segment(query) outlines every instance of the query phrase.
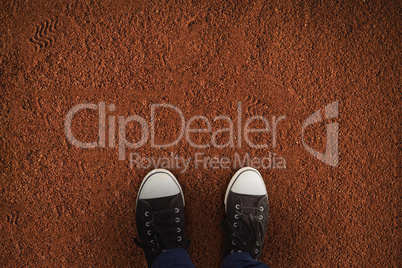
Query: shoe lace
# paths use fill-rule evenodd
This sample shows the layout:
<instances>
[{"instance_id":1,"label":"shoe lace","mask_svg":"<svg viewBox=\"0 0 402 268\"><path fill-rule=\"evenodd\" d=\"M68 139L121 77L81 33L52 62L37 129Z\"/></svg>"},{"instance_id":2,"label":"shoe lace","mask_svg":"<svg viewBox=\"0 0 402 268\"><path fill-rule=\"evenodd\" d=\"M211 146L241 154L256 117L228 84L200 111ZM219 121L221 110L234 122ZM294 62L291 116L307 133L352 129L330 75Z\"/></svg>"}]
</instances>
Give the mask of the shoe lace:
<instances>
[{"instance_id":1,"label":"shoe lace","mask_svg":"<svg viewBox=\"0 0 402 268\"><path fill-rule=\"evenodd\" d=\"M188 247L189 241L181 236L179 234L183 231L178 227L174 225L180 222L180 218L171 216L179 212L178 208L171 208L163 210L147 212L145 213L148 214L149 220L146 224L147 224L148 229L147 233L149 238L144 240L140 241L136 238L134 240L137 245L145 250L150 250L153 252L158 253L162 252L167 249L172 248L178 247L182 242L183 247Z\"/></svg>"},{"instance_id":2,"label":"shoe lace","mask_svg":"<svg viewBox=\"0 0 402 268\"><path fill-rule=\"evenodd\" d=\"M238 220L240 221L232 223L231 221L227 220L222 221L222 228L224 232L232 241L233 246L236 246L237 250L243 252L248 252L254 257L258 254L262 245L263 239L262 235L264 231L263 225L261 221L263 215L258 215L257 211L261 211L262 207L255 207L236 205L236 215L239 215ZM249 213L245 213L246 210ZM232 249L232 254L234 251Z\"/></svg>"}]
</instances>

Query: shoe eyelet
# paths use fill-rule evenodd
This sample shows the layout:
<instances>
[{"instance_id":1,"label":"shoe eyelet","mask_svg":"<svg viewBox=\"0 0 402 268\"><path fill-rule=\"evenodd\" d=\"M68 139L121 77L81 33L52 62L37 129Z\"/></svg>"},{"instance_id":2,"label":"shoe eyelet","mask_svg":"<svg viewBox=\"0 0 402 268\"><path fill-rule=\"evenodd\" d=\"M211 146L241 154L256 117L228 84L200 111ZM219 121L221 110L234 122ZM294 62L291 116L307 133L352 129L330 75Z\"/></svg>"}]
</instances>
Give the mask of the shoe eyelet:
<instances>
[{"instance_id":1,"label":"shoe eyelet","mask_svg":"<svg viewBox=\"0 0 402 268\"><path fill-rule=\"evenodd\" d=\"M152 235L152 231L150 230L148 230L147 233L150 237Z\"/></svg>"},{"instance_id":2,"label":"shoe eyelet","mask_svg":"<svg viewBox=\"0 0 402 268\"><path fill-rule=\"evenodd\" d=\"M231 250L231 254L235 253L234 252L234 250Z\"/></svg>"},{"instance_id":3,"label":"shoe eyelet","mask_svg":"<svg viewBox=\"0 0 402 268\"><path fill-rule=\"evenodd\" d=\"M232 241L232 245L236 245L235 241L233 239Z\"/></svg>"},{"instance_id":4,"label":"shoe eyelet","mask_svg":"<svg viewBox=\"0 0 402 268\"><path fill-rule=\"evenodd\" d=\"M254 252L256 254L258 254L259 250L257 249L255 249Z\"/></svg>"},{"instance_id":5,"label":"shoe eyelet","mask_svg":"<svg viewBox=\"0 0 402 268\"><path fill-rule=\"evenodd\" d=\"M179 213L179 208L175 208L175 213Z\"/></svg>"},{"instance_id":6,"label":"shoe eyelet","mask_svg":"<svg viewBox=\"0 0 402 268\"><path fill-rule=\"evenodd\" d=\"M237 219L239 219L239 214L235 214L234 218Z\"/></svg>"},{"instance_id":7,"label":"shoe eyelet","mask_svg":"<svg viewBox=\"0 0 402 268\"><path fill-rule=\"evenodd\" d=\"M263 219L263 215L259 215L259 220L262 220Z\"/></svg>"},{"instance_id":8,"label":"shoe eyelet","mask_svg":"<svg viewBox=\"0 0 402 268\"><path fill-rule=\"evenodd\" d=\"M153 244L154 244L154 240L150 240L150 243Z\"/></svg>"},{"instance_id":9,"label":"shoe eyelet","mask_svg":"<svg viewBox=\"0 0 402 268\"><path fill-rule=\"evenodd\" d=\"M235 207L236 209L240 209L240 205L238 204L236 204Z\"/></svg>"},{"instance_id":10,"label":"shoe eyelet","mask_svg":"<svg viewBox=\"0 0 402 268\"><path fill-rule=\"evenodd\" d=\"M260 210L261 212L265 210L264 209L261 205L260 207Z\"/></svg>"},{"instance_id":11,"label":"shoe eyelet","mask_svg":"<svg viewBox=\"0 0 402 268\"><path fill-rule=\"evenodd\" d=\"M177 240L179 243L182 239L182 237L180 236L179 237L178 235Z\"/></svg>"},{"instance_id":12,"label":"shoe eyelet","mask_svg":"<svg viewBox=\"0 0 402 268\"><path fill-rule=\"evenodd\" d=\"M149 215L149 211L146 211L145 214L146 217L150 216Z\"/></svg>"},{"instance_id":13,"label":"shoe eyelet","mask_svg":"<svg viewBox=\"0 0 402 268\"><path fill-rule=\"evenodd\" d=\"M235 233L232 233L232 236L235 237L236 237Z\"/></svg>"},{"instance_id":14,"label":"shoe eyelet","mask_svg":"<svg viewBox=\"0 0 402 268\"><path fill-rule=\"evenodd\" d=\"M176 217L175 220L176 223L180 222L180 218Z\"/></svg>"},{"instance_id":15,"label":"shoe eyelet","mask_svg":"<svg viewBox=\"0 0 402 268\"><path fill-rule=\"evenodd\" d=\"M233 226L236 227L238 226L236 221L235 223L234 221Z\"/></svg>"},{"instance_id":16,"label":"shoe eyelet","mask_svg":"<svg viewBox=\"0 0 402 268\"><path fill-rule=\"evenodd\" d=\"M181 231L181 230L178 226L177 228L177 232L180 233Z\"/></svg>"},{"instance_id":17,"label":"shoe eyelet","mask_svg":"<svg viewBox=\"0 0 402 268\"><path fill-rule=\"evenodd\" d=\"M259 246L259 242L257 240L256 242L256 246L258 247Z\"/></svg>"},{"instance_id":18,"label":"shoe eyelet","mask_svg":"<svg viewBox=\"0 0 402 268\"><path fill-rule=\"evenodd\" d=\"M151 223L150 225L150 222L146 222L145 226L146 224L146 227L150 227Z\"/></svg>"}]
</instances>

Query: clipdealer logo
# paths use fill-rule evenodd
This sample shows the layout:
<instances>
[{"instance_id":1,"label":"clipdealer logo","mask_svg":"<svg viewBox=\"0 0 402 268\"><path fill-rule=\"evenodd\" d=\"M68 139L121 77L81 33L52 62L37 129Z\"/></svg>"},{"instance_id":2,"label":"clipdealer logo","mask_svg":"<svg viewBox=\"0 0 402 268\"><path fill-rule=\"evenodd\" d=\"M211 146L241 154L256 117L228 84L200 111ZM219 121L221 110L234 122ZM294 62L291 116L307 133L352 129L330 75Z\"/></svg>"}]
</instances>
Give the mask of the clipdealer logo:
<instances>
[{"instance_id":1,"label":"clipdealer logo","mask_svg":"<svg viewBox=\"0 0 402 268\"><path fill-rule=\"evenodd\" d=\"M251 148L261 149L277 147L277 132L281 122L286 119L286 115L274 116L268 118L258 115L251 116L242 125L242 107L241 102L237 102L237 116L235 120L226 115L216 115L212 120L202 115L193 116L187 120L181 110L176 106L166 103L150 104L150 122L138 115L131 115L127 117L107 114L115 111L116 107L113 103L106 106L106 102L99 102L98 104L86 103L79 104L70 109L66 116L64 123L64 128L67 139L73 145L82 149L105 148L118 148L118 159L122 161L126 160L127 154L127 149L132 150L138 149L149 142L151 148L162 149L170 148L178 144L181 140L185 139L189 146L198 149L215 148L219 149L226 148L240 148L244 143ZM286 161L284 157L276 155L276 153L269 152L262 157L252 157L247 153L242 156L235 152L234 160L227 157L208 157L202 152L195 153L194 157L185 158L172 154L156 159L152 157L142 157L136 152L129 152L130 169L134 167L147 169L152 167L173 168L180 168L183 172L187 171L192 160L194 168L228 168L232 166L236 168L248 165L257 168L286 169ZM308 146L304 140L304 131L306 127L317 122L321 121L320 111L317 111L304 121L302 128L302 143L308 152L320 160L332 166L338 166L338 126L335 122L327 125L327 149L323 155ZM72 120L77 113L83 109L98 110L98 141L84 142L77 139L72 132ZM156 143L155 139L157 114L157 109L169 109L181 119L177 127L177 136L174 141L167 143ZM137 141L129 141L126 137L126 128L129 123L139 124L141 129L141 138ZM270 136L271 146L267 143L261 144L254 143L249 137L249 133L264 133ZM205 133L210 134L210 141L202 144L195 143L190 136L194 133ZM325 110L327 119L336 117L338 112L338 102L336 101L327 106ZM228 127L212 131L212 124L220 121L225 122ZM218 142L216 138L226 132L229 138L224 144ZM250 127L251 123L261 121L265 128L256 128ZM194 128L194 122L204 122L205 128ZM106 121L108 121L108 132L106 132Z\"/></svg>"},{"instance_id":2,"label":"clipdealer logo","mask_svg":"<svg viewBox=\"0 0 402 268\"><path fill-rule=\"evenodd\" d=\"M334 122L326 124L326 149L324 153L321 153L313 149L307 145L304 139L304 132L306 127L315 123L321 122L323 120L321 117L321 111L317 110L316 112L311 115L303 122L302 129L302 142L307 151L315 157L320 160L331 166L336 167L339 161L338 158L339 153L338 150L338 138L339 126L337 122ZM325 106L325 116L326 120L331 119L338 117L338 100Z\"/></svg>"}]
</instances>

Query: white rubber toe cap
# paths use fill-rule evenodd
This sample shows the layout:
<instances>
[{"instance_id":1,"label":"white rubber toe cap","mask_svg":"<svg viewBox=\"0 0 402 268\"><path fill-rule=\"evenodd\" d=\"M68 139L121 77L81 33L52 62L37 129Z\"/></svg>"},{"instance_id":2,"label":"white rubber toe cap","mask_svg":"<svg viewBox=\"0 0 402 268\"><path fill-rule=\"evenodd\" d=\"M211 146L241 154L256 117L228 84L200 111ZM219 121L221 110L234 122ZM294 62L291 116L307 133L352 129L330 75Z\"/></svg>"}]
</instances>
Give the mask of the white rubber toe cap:
<instances>
[{"instance_id":1,"label":"white rubber toe cap","mask_svg":"<svg viewBox=\"0 0 402 268\"><path fill-rule=\"evenodd\" d=\"M182 192L180 186L178 182L172 173L167 170L163 169L155 169L146 175L140 187L140 192L138 198L143 199L150 199L171 196L175 195Z\"/></svg>"},{"instance_id":2,"label":"white rubber toe cap","mask_svg":"<svg viewBox=\"0 0 402 268\"><path fill-rule=\"evenodd\" d=\"M250 167L246 167L239 170L233 177L230 185L229 186L230 191L240 194L255 195L263 195L267 194L265 183L262 178L261 174L255 169Z\"/></svg>"}]
</instances>

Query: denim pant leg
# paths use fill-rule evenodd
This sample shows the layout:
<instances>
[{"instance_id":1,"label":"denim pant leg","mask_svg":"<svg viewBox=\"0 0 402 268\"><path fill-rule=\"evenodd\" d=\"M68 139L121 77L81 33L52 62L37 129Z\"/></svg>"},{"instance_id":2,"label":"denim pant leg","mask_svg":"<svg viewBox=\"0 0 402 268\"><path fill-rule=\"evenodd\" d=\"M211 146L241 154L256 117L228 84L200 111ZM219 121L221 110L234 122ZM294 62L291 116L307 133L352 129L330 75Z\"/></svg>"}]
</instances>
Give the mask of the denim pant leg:
<instances>
[{"instance_id":1,"label":"denim pant leg","mask_svg":"<svg viewBox=\"0 0 402 268\"><path fill-rule=\"evenodd\" d=\"M223 260L222 264L222 268L244 268L248 267L259 268L269 268L267 265L261 262L253 260L249 253L247 252L240 252L238 253L234 253L229 255Z\"/></svg>"},{"instance_id":2,"label":"denim pant leg","mask_svg":"<svg viewBox=\"0 0 402 268\"><path fill-rule=\"evenodd\" d=\"M188 253L185 249L179 248L175 248L173 249L169 249L160 254L153 263L152 268L177 268L175 267L182 268L195 268L194 264L192 262Z\"/></svg>"}]
</instances>

